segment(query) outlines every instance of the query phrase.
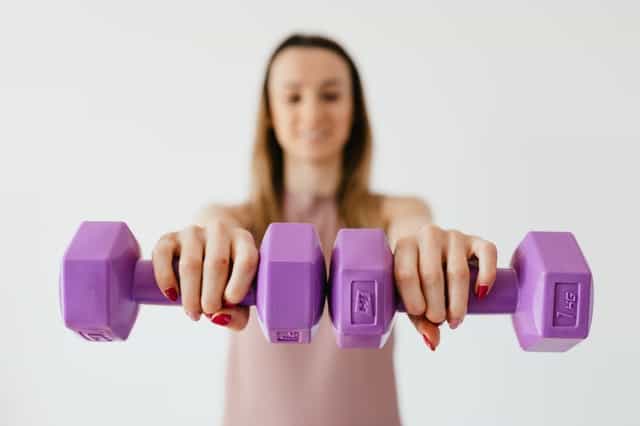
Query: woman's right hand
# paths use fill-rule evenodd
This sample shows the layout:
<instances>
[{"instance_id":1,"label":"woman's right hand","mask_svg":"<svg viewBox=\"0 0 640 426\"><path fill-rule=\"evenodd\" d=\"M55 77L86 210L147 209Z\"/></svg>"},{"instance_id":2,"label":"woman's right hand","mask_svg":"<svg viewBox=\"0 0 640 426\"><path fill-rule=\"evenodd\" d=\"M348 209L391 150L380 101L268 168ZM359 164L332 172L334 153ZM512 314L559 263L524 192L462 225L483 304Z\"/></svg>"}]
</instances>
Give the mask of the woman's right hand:
<instances>
[{"instance_id":1,"label":"woman's right hand","mask_svg":"<svg viewBox=\"0 0 640 426\"><path fill-rule=\"evenodd\" d=\"M153 249L152 258L154 274L159 288L168 299L176 301L179 293L182 295L182 304L187 315L195 321L199 320L202 312L215 323L236 330L241 330L246 326L249 316L249 307L236 306L247 294L252 284L257 269L259 257L255 242L250 232L235 225L231 225L222 221L214 221L205 226L191 225L180 231L167 233L160 238ZM172 266L174 257L179 257L179 285Z\"/></svg>"}]
</instances>

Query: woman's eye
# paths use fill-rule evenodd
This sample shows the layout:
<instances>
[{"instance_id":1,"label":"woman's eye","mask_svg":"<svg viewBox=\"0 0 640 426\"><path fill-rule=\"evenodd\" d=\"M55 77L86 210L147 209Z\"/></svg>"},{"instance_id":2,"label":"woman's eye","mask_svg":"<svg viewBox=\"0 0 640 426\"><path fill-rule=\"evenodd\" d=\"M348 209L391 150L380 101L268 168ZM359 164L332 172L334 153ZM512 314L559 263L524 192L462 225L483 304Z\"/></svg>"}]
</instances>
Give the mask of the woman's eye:
<instances>
[{"instance_id":1,"label":"woman's eye","mask_svg":"<svg viewBox=\"0 0 640 426\"><path fill-rule=\"evenodd\" d=\"M287 98L287 102L290 103L295 103L299 101L300 100L300 96L298 95L289 95Z\"/></svg>"},{"instance_id":2,"label":"woman's eye","mask_svg":"<svg viewBox=\"0 0 640 426\"><path fill-rule=\"evenodd\" d=\"M323 99L329 101L335 101L339 99L339 94L335 93L327 93L323 94Z\"/></svg>"}]
</instances>

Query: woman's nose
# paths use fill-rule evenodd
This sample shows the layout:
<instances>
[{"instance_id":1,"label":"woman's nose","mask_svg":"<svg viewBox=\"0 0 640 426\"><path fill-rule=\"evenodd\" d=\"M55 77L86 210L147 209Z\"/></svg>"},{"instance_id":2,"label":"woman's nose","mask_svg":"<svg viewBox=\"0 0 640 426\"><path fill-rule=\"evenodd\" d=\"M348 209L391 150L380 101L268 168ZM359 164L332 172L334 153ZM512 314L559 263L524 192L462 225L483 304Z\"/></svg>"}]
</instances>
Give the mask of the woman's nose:
<instances>
[{"instance_id":1,"label":"woman's nose","mask_svg":"<svg viewBox=\"0 0 640 426\"><path fill-rule=\"evenodd\" d=\"M311 127L317 125L322 119L323 112L322 110L322 106L318 100L312 99L314 100L308 100L302 104L301 112L302 124L306 127Z\"/></svg>"}]
</instances>

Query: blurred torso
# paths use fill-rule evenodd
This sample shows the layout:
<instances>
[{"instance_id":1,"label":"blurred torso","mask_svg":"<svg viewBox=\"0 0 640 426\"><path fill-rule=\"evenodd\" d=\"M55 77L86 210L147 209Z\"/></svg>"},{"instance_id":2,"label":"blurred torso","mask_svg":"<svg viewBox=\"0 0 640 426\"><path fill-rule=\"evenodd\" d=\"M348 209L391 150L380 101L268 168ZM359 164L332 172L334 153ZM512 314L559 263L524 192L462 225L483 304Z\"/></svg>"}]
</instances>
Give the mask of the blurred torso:
<instances>
[{"instance_id":1,"label":"blurred torso","mask_svg":"<svg viewBox=\"0 0 640 426\"><path fill-rule=\"evenodd\" d=\"M265 425L298 426L330 425L335 426L379 425L392 426L400 424L393 361L394 337L392 333L383 349L338 349L326 304L317 332L309 345L272 344L268 342L260 329L255 308L251 308L250 318L245 330L230 334L227 368L225 408L223 426ZM313 223L320 238L327 266L337 232L342 227L334 198L320 198L286 193L284 201L284 221Z\"/></svg>"}]
</instances>

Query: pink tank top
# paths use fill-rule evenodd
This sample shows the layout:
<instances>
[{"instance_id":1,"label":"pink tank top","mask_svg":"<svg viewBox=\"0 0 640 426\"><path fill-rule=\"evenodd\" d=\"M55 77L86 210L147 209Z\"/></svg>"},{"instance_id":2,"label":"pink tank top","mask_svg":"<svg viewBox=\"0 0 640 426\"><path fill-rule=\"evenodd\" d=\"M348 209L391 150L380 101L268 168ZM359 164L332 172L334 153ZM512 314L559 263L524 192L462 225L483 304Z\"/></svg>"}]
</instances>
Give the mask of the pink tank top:
<instances>
[{"instance_id":1,"label":"pink tank top","mask_svg":"<svg viewBox=\"0 0 640 426\"><path fill-rule=\"evenodd\" d=\"M255 307L251 308L249 323L242 332L230 332L227 364L225 405L223 419L223 426L317 426L400 425L393 360L394 332L382 349L341 349L337 347L326 303L318 331L309 345L272 344L266 341L259 326ZM323 198L287 193L284 200L285 221L313 223L320 237L327 266L336 235L341 226L335 200L329 197Z\"/></svg>"}]
</instances>

